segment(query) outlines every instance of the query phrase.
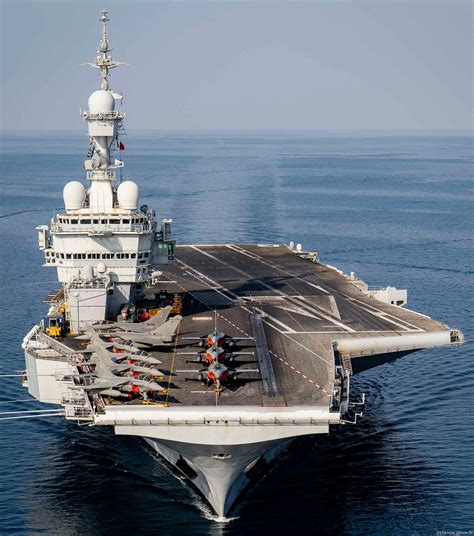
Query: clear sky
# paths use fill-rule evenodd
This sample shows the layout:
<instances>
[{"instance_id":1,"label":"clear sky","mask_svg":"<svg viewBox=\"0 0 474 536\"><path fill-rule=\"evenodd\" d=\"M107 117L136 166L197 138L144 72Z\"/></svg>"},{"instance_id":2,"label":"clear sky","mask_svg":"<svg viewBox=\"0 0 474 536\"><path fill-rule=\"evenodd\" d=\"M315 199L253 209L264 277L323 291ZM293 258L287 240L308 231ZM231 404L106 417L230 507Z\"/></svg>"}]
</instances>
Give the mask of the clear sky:
<instances>
[{"instance_id":1,"label":"clear sky","mask_svg":"<svg viewBox=\"0 0 474 536\"><path fill-rule=\"evenodd\" d=\"M78 113L80 106L85 107L89 93L98 87L97 70L79 65L94 58L100 30L98 12L104 7L110 10L109 33L115 58L130 63L113 71L111 88L123 93L128 129L403 129L472 129L472 3L468 1L369 1L214 1L101 1L0 0L2 20L1 36L2 56L1 121L3 130L84 129Z\"/></svg>"}]
</instances>

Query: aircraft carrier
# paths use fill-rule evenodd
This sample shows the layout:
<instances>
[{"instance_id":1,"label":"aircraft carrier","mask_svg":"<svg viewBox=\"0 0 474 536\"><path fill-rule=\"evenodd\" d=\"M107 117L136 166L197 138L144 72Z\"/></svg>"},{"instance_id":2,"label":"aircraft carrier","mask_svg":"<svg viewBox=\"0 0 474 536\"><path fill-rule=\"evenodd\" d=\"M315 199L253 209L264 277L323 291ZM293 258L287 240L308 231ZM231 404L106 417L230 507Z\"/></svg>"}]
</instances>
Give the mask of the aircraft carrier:
<instances>
[{"instance_id":1,"label":"aircraft carrier","mask_svg":"<svg viewBox=\"0 0 474 536\"><path fill-rule=\"evenodd\" d=\"M44 252L45 266L56 268L60 285L47 296L48 313L23 339L26 367L22 383L36 399L54 406L43 415L58 415L91 426L113 426L116 434L142 437L194 486L218 516L226 516L243 490L260 479L277 456L298 435L327 434L332 426L358 422L365 401L351 398L351 378L355 374L422 349L463 344L462 333L426 316L406 309L407 291L394 288L372 289L355 276L320 262L318 253L305 251L300 244L212 244L176 245L171 230L171 219L157 220L153 210L139 203L139 189L135 181L121 180L124 113L121 108L122 95L110 89L109 71L121 64L112 58L107 30L108 12L103 10L98 54L90 64L100 72L101 87L89 96L88 110L80 112L88 126L89 150L84 165L87 184L72 180L63 188L65 210L55 215L49 225L38 226L40 249Z\"/></svg>"}]
</instances>

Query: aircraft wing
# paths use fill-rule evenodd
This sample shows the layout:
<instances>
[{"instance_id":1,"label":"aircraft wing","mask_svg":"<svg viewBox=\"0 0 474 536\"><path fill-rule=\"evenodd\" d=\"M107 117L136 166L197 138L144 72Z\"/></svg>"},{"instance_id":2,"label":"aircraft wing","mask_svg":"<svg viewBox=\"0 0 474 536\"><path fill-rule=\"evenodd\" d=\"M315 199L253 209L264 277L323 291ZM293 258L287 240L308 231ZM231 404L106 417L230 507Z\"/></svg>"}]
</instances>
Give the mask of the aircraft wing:
<instances>
[{"instance_id":1,"label":"aircraft wing","mask_svg":"<svg viewBox=\"0 0 474 536\"><path fill-rule=\"evenodd\" d=\"M96 390L103 390L112 388L116 387L130 383L130 378L120 378L107 378L99 379L95 382L88 386L80 386L82 387L77 386L78 388L89 391Z\"/></svg>"}]
</instances>

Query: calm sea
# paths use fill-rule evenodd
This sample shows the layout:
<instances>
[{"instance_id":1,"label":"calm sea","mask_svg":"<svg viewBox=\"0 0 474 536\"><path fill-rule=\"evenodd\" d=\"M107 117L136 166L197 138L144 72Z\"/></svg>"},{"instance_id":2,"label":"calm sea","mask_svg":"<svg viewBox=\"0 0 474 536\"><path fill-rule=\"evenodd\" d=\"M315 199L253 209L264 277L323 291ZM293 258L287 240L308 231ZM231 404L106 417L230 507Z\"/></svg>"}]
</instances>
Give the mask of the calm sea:
<instances>
[{"instance_id":1,"label":"calm sea","mask_svg":"<svg viewBox=\"0 0 474 536\"><path fill-rule=\"evenodd\" d=\"M462 348L421 352L354 377L354 390L367 395L367 411L358 425L334 429L330 436L298 438L276 468L242 499L230 523L216 524L199 498L165 468L145 444L137 438L115 437L111 429L81 427L57 418L0 421L0 533L5 534L157 534L161 535L242 534L433 534L438 530L474 530L474 428L473 329L472 140L468 137L237 133L128 135L123 176L140 182L142 199L162 217L172 217L178 242L301 242L306 249L319 251L323 261L356 273L372 285L390 285L409 289L409 306L462 330L469 342ZM22 337L47 309L42 301L55 284L55 272L42 266L35 227L48 222L52 214L62 206L61 190L66 181L82 178L81 166L88 145L85 134L5 135L1 151L1 355L0 375L23 369ZM0 413L41 408L40 403L30 400L15 378L0 378Z\"/></svg>"}]
</instances>

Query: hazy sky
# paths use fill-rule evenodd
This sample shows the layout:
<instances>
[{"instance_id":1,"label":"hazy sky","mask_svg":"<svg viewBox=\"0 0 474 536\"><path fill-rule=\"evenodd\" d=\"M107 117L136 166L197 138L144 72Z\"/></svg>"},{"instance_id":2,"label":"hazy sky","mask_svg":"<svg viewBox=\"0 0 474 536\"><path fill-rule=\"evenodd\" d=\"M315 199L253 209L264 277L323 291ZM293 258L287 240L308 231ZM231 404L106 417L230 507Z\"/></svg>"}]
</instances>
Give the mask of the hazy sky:
<instances>
[{"instance_id":1,"label":"hazy sky","mask_svg":"<svg viewBox=\"0 0 474 536\"><path fill-rule=\"evenodd\" d=\"M472 128L472 3L468 1L306 1L201 2L197 1L48 1L0 0L2 11L2 77L1 120L3 129L85 129L78 114L80 105L85 108L89 93L98 87L98 71L79 65L94 58L99 35L98 13L103 6L110 10L109 34L115 58L130 63L113 71L111 88L123 93L127 126L132 129L468 129Z\"/></svg>"}]
</instances>

